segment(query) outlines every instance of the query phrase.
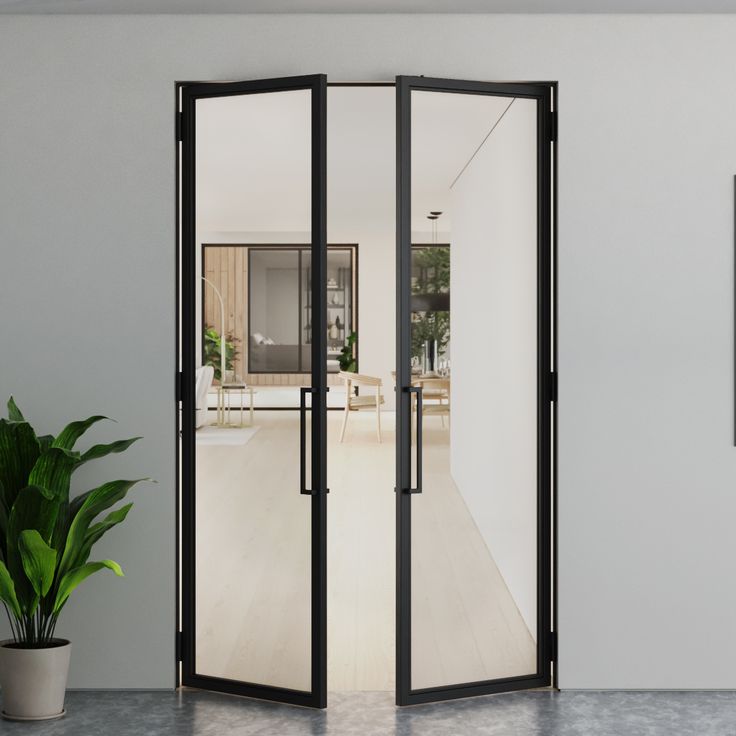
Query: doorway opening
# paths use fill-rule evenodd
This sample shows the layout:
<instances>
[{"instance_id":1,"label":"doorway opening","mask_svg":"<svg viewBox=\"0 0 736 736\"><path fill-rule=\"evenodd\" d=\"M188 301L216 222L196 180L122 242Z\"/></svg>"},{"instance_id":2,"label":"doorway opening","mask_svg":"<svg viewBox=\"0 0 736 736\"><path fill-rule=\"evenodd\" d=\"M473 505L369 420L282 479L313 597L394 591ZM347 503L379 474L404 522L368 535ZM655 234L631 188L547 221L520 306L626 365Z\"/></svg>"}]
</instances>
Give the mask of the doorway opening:
<instances>
[{"instance_id":1,"label":"doorway opening","mask_svg":"<svg viewBox=\"0 0 736 736\"><path fill-rule=\"evenodd\" d=\"M553 163L548 152L552 85L500 85L448 88L445 80L399 78L398 84L326 84L323 77L181 86L181 512L181 683L324 708L328 691L387 691L403 704L551 684L552 580L551 387L553 298L551 195Z\"/></svg>"}]
</instances>

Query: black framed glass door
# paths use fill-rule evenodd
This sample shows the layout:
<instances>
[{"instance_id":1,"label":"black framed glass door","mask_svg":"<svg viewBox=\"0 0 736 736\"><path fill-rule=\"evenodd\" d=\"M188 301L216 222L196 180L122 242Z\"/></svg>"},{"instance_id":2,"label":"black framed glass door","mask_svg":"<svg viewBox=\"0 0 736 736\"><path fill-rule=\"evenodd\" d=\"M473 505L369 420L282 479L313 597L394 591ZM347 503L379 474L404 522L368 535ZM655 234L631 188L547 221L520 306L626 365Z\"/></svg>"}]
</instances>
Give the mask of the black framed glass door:
<instances>
[{"instance_id":1,"label":"black framed glass door","mask_svg":"<svg viewBox=\"0 0 736 736\"><path fill-rule=\"evenodd\" d=\"M553 644L552 555L552 274L552 84L490 83L410 77L397 77L397 704L403 705L551 685Z\"/></svg>"},{"instance_id":2,"label":"black framed glass door","mask_svg":"<svg viewBox=\"0 0 736 736\"><path fill-rule=\"evenodd\" d=\"M243 316L226 314L224 289L238 289L238 278L245 279L242 263L215 284L202 272L202 245L215 233L238 231L246 235L277 229L303 233L311 269L310 300L314 324L326 324L326 76L315 75L245 82L184 84L181 89L180 137L181 247L181 683L189 686L314 707L326 706L326 330L315 330L311 345L311 386L301 388L301 409L285 412L267 426L248 418L248 390L232 367L227 322ZM212 325L203 325L202 293L221 305ZM281 288L286 272L275 263L271 273L274 289ZM208 366L201 341L205 333L214 358ZM244 198L240 181L257 181Z\"/></svg>"}]
</instances>

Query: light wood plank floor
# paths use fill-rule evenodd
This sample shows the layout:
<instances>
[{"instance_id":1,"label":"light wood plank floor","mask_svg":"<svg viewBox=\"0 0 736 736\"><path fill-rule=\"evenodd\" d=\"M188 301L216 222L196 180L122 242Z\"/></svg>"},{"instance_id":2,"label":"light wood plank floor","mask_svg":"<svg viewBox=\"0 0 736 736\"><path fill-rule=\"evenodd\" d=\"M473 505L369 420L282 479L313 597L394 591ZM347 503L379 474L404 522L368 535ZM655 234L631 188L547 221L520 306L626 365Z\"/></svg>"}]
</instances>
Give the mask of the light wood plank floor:
<instances>
[{"instance_id":1,"label":"light wood plank floor","mask_svg":"<svg viewBox=\"0 0 736 736\"><path fill-rule=\"evenodd\" d=\"M310 559L309 498L298 493L298 416L296 412L256 412L259 431L245 446L201 446L197 448L197 664L199 673L304 690L310 687ZM425 419L425 493L413 499L413 688L527 674L535 669L536 646L449 473L449 431L441 428L438 416ZM395 554L394 437L392 412L385 412L383 443L376 443L374 417L369 412L351 415L343 445L338 442L342 412L328 413L329 450L328 543L328 685L331 690L394 690L394 618Z\"/></svg>"}]
</instances>

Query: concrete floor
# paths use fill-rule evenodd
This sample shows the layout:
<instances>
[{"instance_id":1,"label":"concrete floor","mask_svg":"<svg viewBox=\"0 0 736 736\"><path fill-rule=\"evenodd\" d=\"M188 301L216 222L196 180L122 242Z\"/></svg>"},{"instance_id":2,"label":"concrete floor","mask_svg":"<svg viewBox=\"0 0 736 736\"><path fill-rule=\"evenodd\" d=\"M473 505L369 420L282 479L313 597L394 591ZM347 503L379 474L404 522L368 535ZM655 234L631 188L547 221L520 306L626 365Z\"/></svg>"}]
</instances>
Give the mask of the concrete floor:
<instances>
[{"instance_id":1,"label":"concrete floor","mask_svg":"<svg viewBox=\"0 0 736 736\"><path fill-rule=\"evenodd\" d=\"M331 693L328 711L316 711L202 692L75 691L67 694L67 715L61 720L39 724L0 722L2 735L65 736L245 736L460 736L488 735L499 736L692 736L730 736L736 733L736 692L639 692L527 692L396 709L390 693Z\"/></svg>"}]
</instances>

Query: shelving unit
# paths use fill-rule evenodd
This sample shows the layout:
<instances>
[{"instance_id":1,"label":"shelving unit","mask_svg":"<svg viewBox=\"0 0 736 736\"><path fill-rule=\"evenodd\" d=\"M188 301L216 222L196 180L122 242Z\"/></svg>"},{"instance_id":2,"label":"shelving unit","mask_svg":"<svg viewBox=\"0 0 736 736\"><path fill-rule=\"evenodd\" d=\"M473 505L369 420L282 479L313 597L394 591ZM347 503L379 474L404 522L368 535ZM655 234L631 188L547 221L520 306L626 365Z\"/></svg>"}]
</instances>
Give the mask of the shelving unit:
<instances>
[{"instance_id":1,"label":"shelving unit","mask_svg":"<svg viewBox=\"0 0 736 736\"><path fill-rule=\"evenodd\" d=\"M338 358L349 334L357 328L356 311L354 307L357 282L356 267L356 247L328 246L327 271L327 326L327 373L337 373L339 369ZM310 345L312 340L311 269L306 268L306 278L302 284L304 317L302 330L304 345Z\"/></svg>"}]
</instances>

